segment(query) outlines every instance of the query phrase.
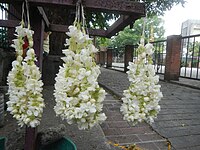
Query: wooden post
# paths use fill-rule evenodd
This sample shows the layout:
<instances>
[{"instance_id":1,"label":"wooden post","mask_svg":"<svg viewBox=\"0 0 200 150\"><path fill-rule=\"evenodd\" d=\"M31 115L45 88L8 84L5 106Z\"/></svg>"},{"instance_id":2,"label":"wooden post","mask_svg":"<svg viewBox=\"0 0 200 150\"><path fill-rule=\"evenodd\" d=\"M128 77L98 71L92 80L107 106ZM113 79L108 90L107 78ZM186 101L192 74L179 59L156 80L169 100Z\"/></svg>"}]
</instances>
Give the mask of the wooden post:
<instances>
[{"instance_id":1,"label":"wooden post","mask_svg":"<svg viewBox=\"0 0 200 150\"><path fill-rule=\"evenodd\" d=\"M97 52L95 56L95 58L96 64L100 64L100 52Z\"/></svg>"},{"instance_id":2,"label":"wooden post","mask_svg":"<svg viewBox=\"0 0 200 150\"><path fill-rule=\"evenodd\" d=\"M113 49L108 48L107 51L107 61L106 66L107 68L112 67L112 51Z\"/></svg>"},{"instance_id":3,"label":"wooden post","mask_svg":"<svg viewBox=\"0 0 200 150\"><path fill-rule=\"evenodd\" d=\"M11 13L8 13L8 19L11 20L19 20L20 17L21 19L21 5L17 4L13 5L15 4L9 4L9 12ZM17 37L13 34L15 33L15 28L8 28L8 31L9 43L12 43L12 40Z\"/></svg>"},{"instance_id":4,"label":"wooden post","mask_svg":"<svg viewBox=\"0 0 200 150\"><path fill-rule=\"evenodd\" d=\"M34 35L33 37L34 43L33 47L35 51L37 59L36 65L39 67L41 72L42 72L43 48L43 39L44 29L45 25L43 19L42 21L42 17L39 13L36 8L33 8L31 12L32 12L31 19L31 26L34 31ZM36 144L37 130L37 126L36 128L26 127L25 141L25 145L24 149L27 150L35 150L37 146Z\"/></svg>"},{"instance_id":5,"label":"wooden post","mask_svg":"<svg viewBox=\"0 0 200 150\"><path fill-rule=\"evenodd\" d=\"M182 37L179 35L171 35L173 36L168 36L167 39L166 57L166 58L164 80L170 81L171 80L179 80L180 71L181 53L181 41Z\"/></svg>"},{"instance_id":6,"label":"wooden post","mask_svg":"<svg viewBox=\"0 0 200 150\"><path fill-rule=\"evenodd\" d=\"M32 14L31 22L31 26L34 31L34 35L33 37L34 43L33 47L35 51L37 58L37 63L36 61L37 66L39 66L41 72L42 72L42 68L43 56L43 49L44 33L45 24L44 22L41 15L39 13L35 7L32 12L35 14Z\"/></svg>"},{"instance_id":7,"label":"wooden post","mask_svg":"<svg viewBox=\"0 0 200 150\"><path fill-rule=\"evenodd\" d=\"M127 69L128 66L128 63L133 61L133 52L134 46L132 45L126 45L125 48L124 64L124 72L127 72L128 71L128 67Z\"/></svg>"},{"instance_id":8,"label":"wooden post","mask_svg":"<svg viewBox=\"0 0 200 150\"><path fill-rule=\"evenodd\" d=\"M100 65L105 65L105 51L100 51Z\"/></svg>"},{"instance_id":9,"label":"wooden post","mask_svg":"<svg viewBox=\"0 0 200 150\"><path fill-rule=\"evenodd\" d=\"M33 128L29 127L26 126L25 141L25 143L24 150L36 150L36 142L37 132L37 128Z\"/></svg>"}]
</instances>

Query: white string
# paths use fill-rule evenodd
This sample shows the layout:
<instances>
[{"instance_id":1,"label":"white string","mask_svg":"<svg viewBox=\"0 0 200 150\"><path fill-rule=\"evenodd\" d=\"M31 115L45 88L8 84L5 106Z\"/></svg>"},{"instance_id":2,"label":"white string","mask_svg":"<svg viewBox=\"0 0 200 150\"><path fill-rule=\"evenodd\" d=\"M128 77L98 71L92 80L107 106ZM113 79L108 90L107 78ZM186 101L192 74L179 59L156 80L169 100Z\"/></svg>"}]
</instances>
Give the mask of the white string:
<instances>
[{"instance_id":1,"label":"white string","mask_svg":"<svg viewBox=\"0 0 200 150\"><path fill-rule=\"evenodd\" d=\"M84 28L86 24L85 23L85 19L83 6L81 4L81 9L82 13L81 11L82 17L82 22Z\"/></svg>"},{"instance_id":2,"label":"white string","mask_svg":"<svg viewBox=\"0 0 200 150\"><path fill-rule=\"evenodd\" d=\"M145 43L145 33L146 21L146 17L143 18L143 23L142 34L140 42L140 44L144 45Z\"/></svg>"},{"instance_id":3,"label":"white string","mask_svg":"<svg viewBox=\"0 0 200 150\"><path fill-rule=\"evenodd\" d=\"M78 23L76 22L80 23L80 4L81 4L80 0L78 0L76 4L76 15L75 19L74 24Z\"/></svg>"},{"instance_id":4,"label":"white string","mask_svg":"<svg viewBox=\"0 0 200 150\"><path fill-rule=\"evenodd\" d=\"M25 0L26 5L25 5L23 1L22 6L22 22L21 22L23 26L25 26L26 20L27 18L28 29L30 29L30 24L29 11L29 7L28 2L29 1ZM25 15L24 11L25 12L24 8L25 9L26 6L26 15Z\"/></svg>"},{"instance_id":5,"label":"white string","mask_svg":"<svg viewBox=\"0 0 200 150\"><path fill-rule=\"evenodd\" d=\"M142 36L145 37L145 33L146 21L146 17L143 18L143 23Z\"/></svg>"},{"instance_id":6,"label":"white string","mask_svg":"<svg viewBox=\"0 0 200 150\"><path fill-rule=\"evenodd\" d=\"M30 24L29 11L28 0L25 0L26 4L27 16L28 25L28 29L30 29Z\"/></svg>"},{"instance_id":7,"label":"white string","mask_svg":"<svg viewBox=\"0 0 200 150\"><path fill-rule=\"evenodd\" d=\"M88 32L86 25L86 20L84 12L84 8L81 2L81 0L78 0L76 4L76 14L75 18L74 25L77 25L77 22L80 26L81 25L83 32L89 33Z\"/></svg>"},{"instance_id":8,"label":"white string","mask_svg":"<svg viewBox=\"0 0 200 150\"><path fill-rule=\"evenodd\" d=\"M76 24L78 16L77 11L77 4L76 6L76 14L74 22L74 26Z\"/></svg>"},{"instance_id":9,"label":"white string","mask_svg":"<svg viewBox=\"0 0 200 150\"><path fill-rule=\"evenodd\" d=\"M24 22L24 18L23 20L24 14L24 1L22 4L22 23L21 21L22 25Z\"/></svg>"},{"instance_id":10,"label":"white string","mask_svg":"<svg viewBox=\"0 0 200 150\"><path fill-rule=\"evenodd\" d=\"M84 10L83 4L82 6L81 4L82 16L83 29L84 28L83 30L87 32L85 33L88 34L89 33L87 28L85 15Z\"/></svg>"}]
</instances>

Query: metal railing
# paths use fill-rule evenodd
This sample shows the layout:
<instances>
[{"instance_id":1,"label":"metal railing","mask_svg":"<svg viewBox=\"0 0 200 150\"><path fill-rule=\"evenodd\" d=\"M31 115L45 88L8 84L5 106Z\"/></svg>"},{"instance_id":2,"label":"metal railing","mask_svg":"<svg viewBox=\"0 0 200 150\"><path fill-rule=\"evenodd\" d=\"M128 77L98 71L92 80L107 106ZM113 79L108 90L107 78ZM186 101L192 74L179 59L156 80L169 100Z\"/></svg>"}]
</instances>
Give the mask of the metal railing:
<instances>
[{"instance_id":1,"label":"metal railing","mask_svg":"<svg viewBox=\"0 0 200 150\"><path fill-rule=\"evenodd\" d=\"M124 68L124 61L125 47L121 47L120 50L115 48L112 50L112 67L115 68L120 69Z\"/></svg>"},{"instance_id":2,"label":"metal railing","mask_svg":"<svg viewBox=\"0 0 200 150\"><path fill-rule=\"evenodd\" d=\"M161 40L159 41L151 42L154 46L155 50L153 56L153 64L155 67L156 73L160 74L164 74L165 72L165 66L166 50L166 46L167 40ZM120 70L120 68L124 68L124 61L125 47L121 48L120 47L120 52L119 49L113 49L112 52L112 67L115 69ZM138 48L138 45L133 45L133 50L132 48L133 54L133 60L138 58L138 53L136 49Z\"/></svg>"},{"instance_id":3,"label":"metal railing","mask_svg":"<svg viewBox=\"0 0 200 150\"><path fill-rule=\"evenodd\" d=\"M4 27L0 27L0 48L2 48L6 49L10 47L10 45L8 35L8 28ZM8 10L7 12L8 8L8 4L2 3L0 3L0 9L1 7L0 12L1 16L0 14L0 20L7 20L8 18Z\"/></svg>"},{"instance_id":4,"label":"metal railing","mask_svg":"<svg viewBox=\"0 0 200 150\"><path fill-rule=\"evenodd\" d=\"M2 27L0 27L0 48L6 49L10 47L10 45L8 35L8 28Z\"/></svg>"},{"instance_id":5,"label":"metal railing","mask_svg":"<svg viewBox=\"0 0 200 150\"><path fill-rule=\"evenodd\" d=\"M152 57L153 57L153 63L157 74L164 74L165 72L165 64L166 52L166 48L167 40L159 40L161 41L150 42L153 44L154 48L154 53Z\"/></svg>"},{"instance_id":6,"label":"metal railing","mask_svg":"<svg viewBox=\"0 0 200 150\"><path fill-rule=\"evenodd\" d=\"M193 79L197 79L200 80L200 34L196 35L182 37L182 41L181 56L180 76L181 77L189 78Z\"/></svg>"}]
</instances>

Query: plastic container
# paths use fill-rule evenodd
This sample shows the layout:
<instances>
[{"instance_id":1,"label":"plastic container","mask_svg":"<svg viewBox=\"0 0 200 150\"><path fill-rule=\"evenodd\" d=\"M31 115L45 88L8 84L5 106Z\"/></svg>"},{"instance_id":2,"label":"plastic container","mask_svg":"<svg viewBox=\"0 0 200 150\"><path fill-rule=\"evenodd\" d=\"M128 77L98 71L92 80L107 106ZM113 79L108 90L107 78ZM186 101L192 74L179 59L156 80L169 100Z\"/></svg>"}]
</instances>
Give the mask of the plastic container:
<instances>
[{"instance_id":1,"label":"plastic container","mask_svg":"<svg viewBox=\"0 0 200 150\"><path fill-rule=\"evenodd\" d=\"M0 137L0 150L5 150L5 148L6 138L4 137Z\"/></svg>"},{"instance_id":2,"label":"plastic container","mask_svg":"<svg viewBox=\"0 0 200 150\"><path fill-rule=\"evenodd\" d=\"M77 150L76 146L69 138L63 137L63 138L51 144L44 146L40 147L39 150Z\"/></svg>"}]
</instances>

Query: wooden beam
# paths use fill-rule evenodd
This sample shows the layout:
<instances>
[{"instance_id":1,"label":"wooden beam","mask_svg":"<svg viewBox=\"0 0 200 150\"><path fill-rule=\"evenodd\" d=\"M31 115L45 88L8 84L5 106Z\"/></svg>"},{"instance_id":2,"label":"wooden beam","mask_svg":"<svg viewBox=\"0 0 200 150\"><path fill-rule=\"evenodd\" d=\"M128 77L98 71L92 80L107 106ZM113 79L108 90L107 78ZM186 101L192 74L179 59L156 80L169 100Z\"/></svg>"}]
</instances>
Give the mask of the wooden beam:
<instances>
[{"instance_id":1,"label":"wooden beam","mask_svg":"<svg viewBox=\"0 0 200 150\"><path fill-rule=\"evenodd\" d=\"M28 0L29 3L39 6L55 5L63 5L70 6L74 7L75 5L73 2L73 0ZM21 3L25 0L0 0L0 2L5 3Z\"/></svg>"},{"instance_id":2,"label":"wooden beam","mask_svg":"<svg viewBox=\"0 0 200 150\"><path fill-rule=\"evenodd\" d=\"M122 0L85 0L84 3L83 3L86 8L90 10L105 12L111 12L115 14L134 14L136 13L141 15L145 15L145 8L144 3L134 2L136 1Z\"/></svg>"},{"instance_id":3,"label":"wooden beam","mask_svg":"<svg viewBox=\"0 0 200 150\"><path fill-rule=\"evenodd\" d=\"M13 28L17 26L19 26L20 22L21 21L13 20L0 20L0 27L4 27Z\"/></svg>"},{"instance_id":4,"label":"wooden beam","mask_svg":"<svg viewBox=\"0 0 200 150\"><path fill-rule=\"evenodd\" d=\"M100 29L89 29L91 28L88 29L89 35L93 36L106 37L106 30Z\"/></svg>"},{"instance_id":5,"label":"wooden beam","mask_svg":"<svg viewBox=\"0 0 200 150\"><path fill-rule=\"evenodd\" d=\"M8 11L9 9L8 18L8 19L15 20L21 20L21 5L16 5L18 4L12 5L13 4L9 5Z\"/></svg>"},{"instance_id":6,"label":"wooden beam","mask_svg":"<svg viewBox=\"0 0 200 150\"><path fill-rule=\"evenodd\" d=\"M67 32L68 30L68 26L66 25L50 24L49 25L49 30L53 32ZM20 24L20 22L16 20L0 20L0 27L5 27L14 28ZM95 36L106 37L106 31L102 29L88 29L89 33L91 36Z\"/></svg>"},{"instance_id":7,"label":"wooden beam","mask_svg":"<svg viewBox=\"0 0 200 150\"><path fill-rule=\"evenodd\" d=\"M137 2L133 1L123 0L83 0L83 4L86 9L91 10L105 12L110 12L118 14L126 14L131 15L136 14L144 16L145 14L145 7L144 3ZM74 7L75 9L75 5L74 0L28 0L30 4L33 4L38 6L57 5L64 5L70 7ZM23 2L23 0L0 0L1 3L10 3Z\"/></svg>"},{"instance_id":8,"label":"wooden beam","mask_svg":"<svg viewBox=\"0 0 200 150\"><path fill-rule=\"evenodd\" d=\"M136 19L141 18L137 16L138 17L134 16L127 16L121 15L121 17L114 23L112 23L114 24L110 26L106 32L106 37L111 38L109 37L113 36L118 32L124 29L124 28L132 23L134 23Z\"/></svg>"},{"instance_id":9,"label":"wooden beam","mask_svg":"<svg viewBox=\"0 0 200 150\"><path fill-rule=\"evenodd\" d=\"M50 25L50 23L48 19L43 8L38 6L37 8L44 21L46 26L47 26L48 29Z\"/></svg>"},{"instance_id":10,"label":"wooden beam","mask_svg":"<svg viewBox=\"0 0 200 150\"><path fill-rule=\"evenodd\" d=\"M66 25L60 25L54 24L50 24L49 29L50 31L55 32L67 32L68 30L68 26ZM89 35L93 36L97 36L106 37L106 31L102 29L88 29L89 33Z\"/></svg>"}]
</instances>

